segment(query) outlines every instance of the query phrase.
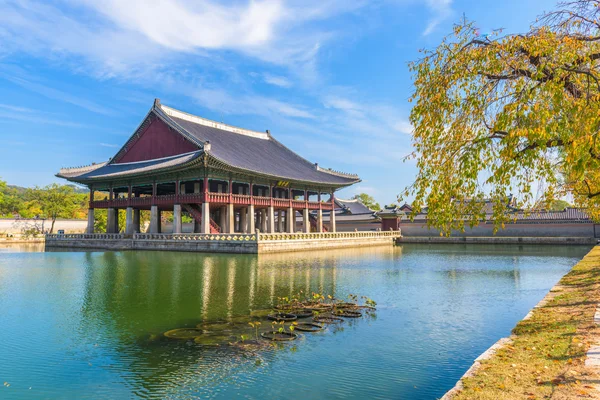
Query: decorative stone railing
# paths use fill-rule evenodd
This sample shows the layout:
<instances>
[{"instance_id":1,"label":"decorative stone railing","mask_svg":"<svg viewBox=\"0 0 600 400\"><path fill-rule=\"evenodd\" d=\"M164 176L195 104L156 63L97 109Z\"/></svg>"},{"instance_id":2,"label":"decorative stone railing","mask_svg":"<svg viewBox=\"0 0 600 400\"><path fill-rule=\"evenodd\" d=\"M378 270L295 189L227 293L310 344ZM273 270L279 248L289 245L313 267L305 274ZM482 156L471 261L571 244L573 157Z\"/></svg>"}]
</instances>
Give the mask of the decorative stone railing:
<instances>
[{"instance_id":1,"label":"decorative stone railing","mask_svg":"<svg viewBox=\"0 0 600 400\"><path fill-rule=\"evenodd\" d=\"M236 242L294 240L335 239L374 238L388 237L392 238L401 236L401 231L367 231L365 232L335 232L313 233L283 233L227 234L200 234L184 233L180 234L158 233L136 233L131 236L127 236L123 234L110 234L106 233L90 234L47 234L45 239L58 240L73 240L92 239L115 240L125 239L142 240L163 240L186 241L207 241Z\"/></svg>"},{"instance_id":2,"label":"decorative stone railing","mask_svg":"<svg viewBox=\"0 0 600 400\"><path fill-rule=\"evenodd\" d=\"M258 241L292 240L328 239L361 238L375 238L388 237L392 238L401 236L401 231L365 231L361 232L334 232L312 233L258 233Z\"/></svg>"},{"instance_id":3,"label":"decorative stone railing","mask_svg":"<svg viewBox=\"0 0 600 400\"><path fill-rule=\"evenodd\" d=\"M97 234L45 234L46 239L59 240L87 239L109 239L113 240L120 239L125 239L125 234L107 233L99 233Z\"/></svg>"},{"instance_id":4,"label":"decorative stone railing","mask_svg":"<svg viewBox=\"0 0 600 400\"><path fill-rule=\"evenodd\" d=\"M133 235L133 240L165 240L188 241L228 241L233 242L256 241L256 234L188 234L184 233L180 234L169 234L137 233Z\"/></svg>"}]
</instances>

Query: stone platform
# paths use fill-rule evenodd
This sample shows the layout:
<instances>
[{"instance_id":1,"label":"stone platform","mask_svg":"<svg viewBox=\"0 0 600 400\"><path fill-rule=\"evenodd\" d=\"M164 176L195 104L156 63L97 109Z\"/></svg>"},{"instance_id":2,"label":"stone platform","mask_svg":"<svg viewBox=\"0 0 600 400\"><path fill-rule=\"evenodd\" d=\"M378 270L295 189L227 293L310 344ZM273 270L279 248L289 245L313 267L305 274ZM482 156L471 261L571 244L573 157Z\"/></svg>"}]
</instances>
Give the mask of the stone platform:
<instances>
[{"instance_id":1,"label":"stone platform","mask_svg":"<svg viewBox=\"0 0 600 400\"><path fill-rule=\"evenodd\" d=\"M285 233L225 234L153 234L139 233L131 235L117 234L80 234L46 235L45 247L51 249L61 248L66 249L131 250L153 250L199 252L251 254L300 251L385 245L393 245L396 239L402 236L400 231L370 232Z\"/></svg>"}]
</instances>

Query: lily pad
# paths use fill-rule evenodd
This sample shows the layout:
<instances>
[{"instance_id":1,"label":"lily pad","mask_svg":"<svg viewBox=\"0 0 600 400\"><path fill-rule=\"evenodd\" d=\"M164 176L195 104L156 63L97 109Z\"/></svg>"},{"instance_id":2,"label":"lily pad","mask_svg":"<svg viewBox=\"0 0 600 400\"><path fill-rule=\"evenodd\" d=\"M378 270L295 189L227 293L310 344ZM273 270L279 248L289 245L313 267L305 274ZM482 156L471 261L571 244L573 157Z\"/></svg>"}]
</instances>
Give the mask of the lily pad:
<instances>
[{"instance_id":1,"label":"lily pad","mask_svg":"<svg viewBox=\"0 0 600 400\"><path fill-rule=\"evenodd\" d=\"M203 329L193 328L181 328L179 329L175 329L165 332L164 335L165 336L172 339L180 339L184 340L193 339L204 334Z\"/></svg>"}]
</instances>

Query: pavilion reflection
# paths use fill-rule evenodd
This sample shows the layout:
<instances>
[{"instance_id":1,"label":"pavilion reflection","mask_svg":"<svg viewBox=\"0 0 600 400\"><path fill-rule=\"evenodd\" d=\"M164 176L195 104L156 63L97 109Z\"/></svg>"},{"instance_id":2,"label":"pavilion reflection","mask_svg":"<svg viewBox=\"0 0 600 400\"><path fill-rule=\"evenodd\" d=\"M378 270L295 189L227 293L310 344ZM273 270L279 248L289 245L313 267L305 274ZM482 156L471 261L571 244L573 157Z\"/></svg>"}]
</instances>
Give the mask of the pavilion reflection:
<instances>
[{"instance_id":1,"label":"pavilion reflection","mask_svg":"<svg viewBox=\"0 0 600 400\"><path fill-rule=\"evenodd\" d=\"M283 257L261 257L246 255L207 255L191 253L151 252L90 252L85 255L86 266L82 312L82 330L103 338L102 346L123 370L134 386L144 388L150 392L163 385L169 385L173 376L185 376L195 369L193 381L201 381L205 373L210 374L227 362L227 354L213 351L203 352L200 348L164 339L162 333L173 328L192 327L204 321L226 320L250 315L250 311L272 307L279 297L288 296L301 290L307 293L318 291L335 294L335 279L338 255L325 258L294 254ZM206 372L197 371L199 361Z\"/></svg>"}]
</instances>

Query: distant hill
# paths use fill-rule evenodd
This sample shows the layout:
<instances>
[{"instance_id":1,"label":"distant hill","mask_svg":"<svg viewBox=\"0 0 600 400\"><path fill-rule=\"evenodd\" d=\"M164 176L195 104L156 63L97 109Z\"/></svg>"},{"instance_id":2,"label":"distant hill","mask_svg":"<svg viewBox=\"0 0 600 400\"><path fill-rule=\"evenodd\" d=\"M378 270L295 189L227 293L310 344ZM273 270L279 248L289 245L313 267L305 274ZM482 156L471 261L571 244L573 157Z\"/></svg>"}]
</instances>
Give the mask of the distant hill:
<instances>
[{"instance_id":1,"label":"distant hill","mask_svg":"<svg viewBox=\"0 0 600 400\"><path fill-rule=\"evenodd\" d=\"M7 188L16 191L17 196L18 195L23 195L30 188L23 187L16 185L7 184ZM75 185L69 184L65 185L74 188L75 193L81 193L79 194L89 193L88 189L82 188Z\"/></svg>"}]
</instances>

